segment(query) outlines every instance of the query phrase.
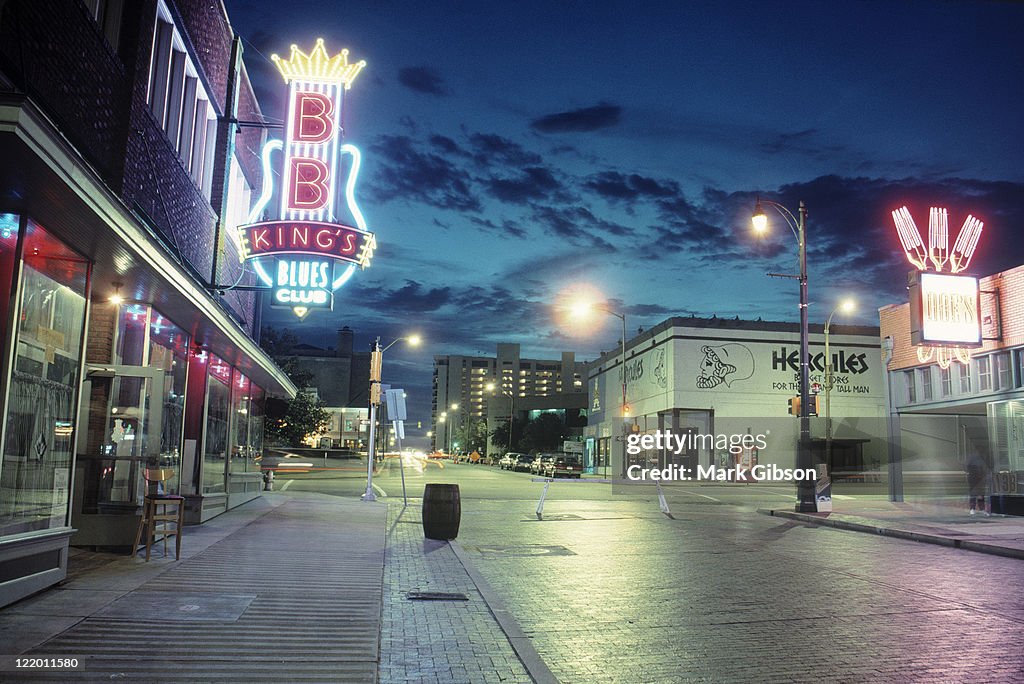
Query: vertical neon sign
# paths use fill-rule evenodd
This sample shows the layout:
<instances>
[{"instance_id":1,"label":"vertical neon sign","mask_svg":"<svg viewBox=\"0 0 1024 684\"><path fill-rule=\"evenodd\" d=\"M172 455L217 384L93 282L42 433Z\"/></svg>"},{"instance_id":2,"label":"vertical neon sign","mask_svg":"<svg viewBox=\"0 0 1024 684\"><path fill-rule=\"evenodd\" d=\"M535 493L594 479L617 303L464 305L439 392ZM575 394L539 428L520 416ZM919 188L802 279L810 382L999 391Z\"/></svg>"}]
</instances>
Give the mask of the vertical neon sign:
<instances>
[{"instance_id":1,"label":"vertical neon sign","mask_svg":"<svg viewBox=\"0 0 1024 684\"><path fill-rule=\"evenodd\" d=\"M343 143L342 114L345 95L366 62L349 63L347 49L331 57L320 38L312 50L307 54L292 44L289 60L271 56L288 86L288 105L284 140L268 141L263 152L263 191L249 217L249 224L239 227L244 259L251 259L255 270L266 285L273 288L272 305L289 306L302 318L310 306L291 306L296 303L323 305L333 299L323 295L338 289L350 278L356 267L364 268L369 265L377 243L354 199L354 188L360 167L361 155L356 147ZM279 173L282 179L277 219L256 223L272 197L274 173L270 161L271 154L279 150L284 151ZM355 222L355 226L343 224L337 220L338 174L339 158L346 154L352 157L349 173L344 185L345 206ZM342 264L325 286L317 279L275 279L271 273L321 273L324 256ZM277 258L277 264L263 263L270 258Z\"/></svg>"},{"instance_id":2,"label":"vertical neon sign","mask_svg":"<svg viewBox=\"0 0 1024 684\"><path fill-rule=\"evenodd\" d=\"M904 206L891 213L907 260L917 269L910 277L912 343L916 345L919 362L926 363L934 358L941 368L948 368L954 359L966 365L970 362L970 346L980 346L981 340L979 291L977 277L955 275L967 269L975 251L983 228L983 222L972 215L968 215L951 250L949 248L948 213L945 208L932 207L929 213L928 248L926 249L920 233L908 208Z\"/></svg>"}]
</instances>

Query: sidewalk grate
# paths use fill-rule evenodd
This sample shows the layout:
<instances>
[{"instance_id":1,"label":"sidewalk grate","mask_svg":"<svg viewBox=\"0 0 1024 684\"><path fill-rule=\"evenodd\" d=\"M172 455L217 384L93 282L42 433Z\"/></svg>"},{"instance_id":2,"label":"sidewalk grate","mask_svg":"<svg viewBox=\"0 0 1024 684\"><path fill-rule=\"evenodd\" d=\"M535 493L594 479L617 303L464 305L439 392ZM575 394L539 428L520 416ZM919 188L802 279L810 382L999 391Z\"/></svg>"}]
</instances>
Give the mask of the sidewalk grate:
<instances>
[{"instance_id":1,"label":"sidewalk grate","mask_svg":"<svg viewBox=\"0 0 1024 684\"><path fill-rule=\"evenodd\" d=\"M420 601L468 601L469 599L465 594L461 593L435 592L429 592L411 591L406 593L407 600Z\"/></svg>"}]
</instances>

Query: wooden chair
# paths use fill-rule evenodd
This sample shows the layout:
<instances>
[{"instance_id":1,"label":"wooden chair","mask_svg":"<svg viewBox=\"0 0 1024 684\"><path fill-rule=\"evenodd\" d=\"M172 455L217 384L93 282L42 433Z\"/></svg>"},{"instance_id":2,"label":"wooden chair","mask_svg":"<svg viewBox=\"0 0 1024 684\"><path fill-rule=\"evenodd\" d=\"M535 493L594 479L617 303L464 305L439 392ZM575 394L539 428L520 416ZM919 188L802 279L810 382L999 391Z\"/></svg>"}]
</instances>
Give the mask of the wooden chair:
<instances>
[{"instance_id":1,"label":"wooden chair","mask_svg":"<svg viewBox=\"0 0 1024 684\"><path fill-rule=\"evenodd\" d=\"M149 562L151 549L157 534L163 534L164 556L167 557L167 539L171 536L175 536L175 559L179 559L181 546L181 535L184 513L184 497L172 494L150 492L154 484L159 485L168 481L174 476L174 469L146 469L143 474L148 489L144 500L143 513L140 519L132 555L137 555L144 531L146 536L145 545L146 552L145 559ZM169 512L169 507L174 507Z\"/></svg>"}]
</instances>

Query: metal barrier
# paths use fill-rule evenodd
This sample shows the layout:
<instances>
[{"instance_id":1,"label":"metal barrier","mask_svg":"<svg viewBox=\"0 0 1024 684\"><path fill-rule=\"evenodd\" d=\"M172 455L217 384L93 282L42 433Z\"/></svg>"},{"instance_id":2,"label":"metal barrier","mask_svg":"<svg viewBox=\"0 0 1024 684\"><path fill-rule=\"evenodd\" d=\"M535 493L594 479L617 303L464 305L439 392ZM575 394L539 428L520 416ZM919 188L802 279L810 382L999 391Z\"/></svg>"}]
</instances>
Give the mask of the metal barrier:
<instances>
[{"instance_id":1,"label":"metal barrier","mask_svg":"<svg viewBox=\"0 0 1024 684\"><path fill-rule=\"evenodd\" d=\"M555 481L555 478L545 478L535 477L530 479L534 482L544 482L545 484L539 500L536 512L536 516L538 520L543 520L543 509L546 496L550 484ZM565 479L559 481L574 482L578 484L584 483L625 484L635 485L636 481L630 480L598 479L588 479L579 478L575 479ZM659 482L654 481L657 488L659 503L659 507L661 512L668 517L674 519L672 515Z\"/></svg>"}]
</instances>

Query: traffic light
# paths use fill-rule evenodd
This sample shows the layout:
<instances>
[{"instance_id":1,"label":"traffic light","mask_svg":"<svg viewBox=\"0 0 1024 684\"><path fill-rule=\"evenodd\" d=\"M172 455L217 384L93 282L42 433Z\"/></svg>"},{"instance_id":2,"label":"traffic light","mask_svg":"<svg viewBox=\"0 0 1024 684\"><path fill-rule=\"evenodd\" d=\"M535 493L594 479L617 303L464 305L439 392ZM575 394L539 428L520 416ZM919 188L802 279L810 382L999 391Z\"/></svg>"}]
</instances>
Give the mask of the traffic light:
<instances>
[{"instance_id":1,"label":"traffic light","mask_svg":"<svg viewBox=\"0 0 1024 684\"><path fill-rule=\"evenodd\" d=\"M382 366L382 359L383 351L376 350L371 352L370 363L370 376L369 378L371 382L381 382Z\"/></svg>"},{"instance_id":2,"label":"traffic light","mask_svg":"<svg viewBox=\"0 0 1024 684\"><path fill-rule=\"evenodd\" d=\"M370 403L373 405L379 405L381 402L381 386L379 382L371 382L370 387Z\"/></svg>"},{"instance_id":3,"label":"traffic light","mask_svg":"<svg viewBox=\"0 0 1024 684\"><path fill-rule=\"evenodd\" d=\"M801 399L799 395L788 399L788 414L796 416L800 416L801 404ZM815 416L819 415L820 403L819 395L815 394L811 396L809 416Z\"/></svg>"}]
</instances>

